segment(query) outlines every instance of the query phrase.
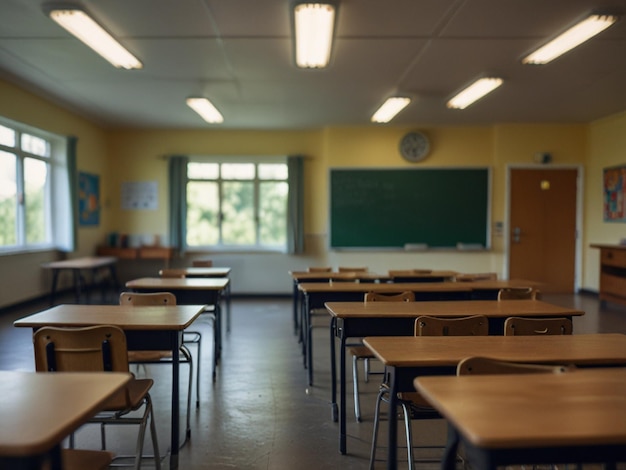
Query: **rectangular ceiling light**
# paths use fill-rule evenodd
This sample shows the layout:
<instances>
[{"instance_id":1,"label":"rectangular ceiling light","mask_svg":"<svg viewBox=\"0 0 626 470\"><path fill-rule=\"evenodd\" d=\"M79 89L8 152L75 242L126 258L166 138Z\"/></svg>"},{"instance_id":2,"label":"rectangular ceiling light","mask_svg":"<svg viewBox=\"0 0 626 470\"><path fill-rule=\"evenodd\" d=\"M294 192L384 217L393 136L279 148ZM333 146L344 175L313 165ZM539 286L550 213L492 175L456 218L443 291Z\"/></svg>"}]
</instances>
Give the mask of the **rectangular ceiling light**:
<instances>
[{"instance_id":1,"label":"rectangular ceiling light","mask_svg":"<svg viewBox=\"0 0 626 470\"><path fill-rule=\"evenodd\" d=\"M500 86L503 82L502 78L488 77L479 79L460 92L447 102L447 108L464 109L473 103Z\"/></svg>"},{"instance_id":2,"label":"rectangular ceiling light","mask_svg":"<svg viewBox=\"0 0 626 470\"><path fill-rule=\"evenodd\" d=\"M592 15L578 23L554 39L538 49L534 52L522 59L522 63L527 64L545 64L551 61L579 45L606 29L617 21L618 17L611 15Z\"/></svg>"},{"instance_id":3,"label":"rectangular ceiling light","mask_svg":"<svg viewBox=\"0 0 626 470\"><path fill-rule=\"evenodd\" d=\"M116 67L127 69L138 69L142 68L142 63L119 43L107 32L82 10L73 8L71 9L52 9L48 11L48 15L56 22Z\"/></svg>"},{"instance_id":4,"label":"rectangular ceiling light","mask_svg":"<svg viewBox=\"0 0 626 470\"><path fill-rule=\"evenodd\" d=\"M202 117L206 122L211 123L222 123L224 119L220 112L217 109L207 98L187 98L186 103L190 107Z\"/></svg>"},{"instance_id":5,"label":"rectangular ceiling light","mask_svg":"<svg viewBox=\"0 0 626 470\"><path fill-rule=\"evenodd\" d=\"M403 109L410 103L411 99L407 97L389 97L374 114L371 119L372 122L381 123L387 123L392 119Z\"/></svg>"},{"instance_id":6,"label":"rectangular ceiling light","mask_svg":"<svg viewBox=\"0 0 626 470\"><path fill-rule=\"evenodd\" d=\"M294 6L295 48L296 65L300 68L322 68L328 65L331 53L336 10L335 5L328 3L299 3Z\"/></svg>"}]
</instances>

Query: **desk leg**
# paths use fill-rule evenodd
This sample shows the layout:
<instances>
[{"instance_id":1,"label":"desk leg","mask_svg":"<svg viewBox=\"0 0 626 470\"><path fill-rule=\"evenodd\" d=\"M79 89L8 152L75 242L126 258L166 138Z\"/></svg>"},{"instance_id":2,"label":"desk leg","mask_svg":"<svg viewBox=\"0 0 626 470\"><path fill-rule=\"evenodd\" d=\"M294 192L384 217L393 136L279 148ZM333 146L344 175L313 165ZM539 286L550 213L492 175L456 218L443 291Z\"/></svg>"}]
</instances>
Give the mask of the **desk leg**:
<instances>
[{"instance_id":1,"label":"desk leg","mask_svg":"<svg viewBox=\"0 0 626 470\"><path fill-rule=\"evenodd\" d=\"M299 291L298 288L298 284L294 279L293 284L293 290L292 294L293 298L293 316L294 334L298 334L299 327L298 326L299 322L298 321L298 295ZM299 339L301 340L301 336Z\"/></svg>"},{"instance_id":2,"label":"desk leg","mask_svg":"<svg viewBox=\"0 0 626 470\"><path fill-rule=\"evenodd\" d=\"M171 440L170 447L171 451L170 460L170 469L178 469L179 439L179 356L179 352L182 333L177 332L173 332L171 341L172 353L172 386L171 419Z\"/></svg>"},{"instance_id":3,"label":"desk leg","mask_svg":"<svg viewBox=\"0 0 626 470\"><path fill-rule=\"evenodd\" d=\"M58 282L59 270L57 269L52 269L52 281L50 299L50 306L54 306L54 302L55 298L57 283Z\"/></svg>"},{"instance_id":4,"label":"desk leg","mask_svg":"<svg viewBox=\"0 0 626 470\"><path fill-rule=\"evenodd\" d=\"M309 386L313 386L313 353L312 332L313 328L311 323L310 306L309 298L307 295L306 307L305 311L306 319L306 354L308 373L308 378Z\"/></svg>"},{"instance_id":5,"label":"desk leg","mask_svg":"<svg viewBox=\"0 0 626 470\"><path fill-rule=\"evenodd\" d=\"M78 304L80 303L81 291L81 287L82 281L79 269L73 269L72 271L73 275L73 279L75 291L75 303Z\"/></svg>"},{"instance_id":6,"label":"desk leg","mask_svg":"<svg viewBox=\"0 0 626 470\"><path fill-rule=\"evenodd\" d=\"M346 406L346 368L345 364L346 358L346 347L345 349L346 341L344 331L341 332L340 339L340 385L340 453L345 455L347 452L347 425L346 421L347 417Z\"/></svg>"},{"instance_id":7,"label":"desk leg","mask_svg":"<svg viewBox=\"0 0 626 470\"><path fill-rule=\"evenodd\" d=\"M387 470L395 470L397 467L397 416L398 412L397 407L398 406L397 399L397 372L394 367L388 367L390 374L389 373L391 387L389 394L388 426L388 453Z\"/></svg>"},{"instance_id":8,"label":"desk leg","mask_svg":"<svg viewBox=\"0 0 626 470\"><path fill-rule=\"evenodd\" d=\"M333 422L337 422L338 418L338 412L336 398L337 389L336 382L336 350L335 345L336 327L337 317L332 316L330 323L330 348L331 370L331 406L332 418Z\"/></svg>"},{"instance_id":9,"label":"desk leg","mask_svg":"<svg viewBox=\"0 0 626 470\"><path fill-rule=\"evenodd\" d=\"M457 451L459 443L459 436L457 430L448 422L447 429L447 440L446 445L442 459L441 470L455 470L456 466L456 461Z\"/></svg>"},{"instance_id":10,"label":"desk leg","mask_svg":"<svg viewBox=\"0 0 626 470\"><path fill-rule=\"evenodd\" d=\"M227 319L226 330L228 334L231 330L231 283L230 280L228 284L226 287L225 291L227 315Z\"/></svg>"}]
</instances>

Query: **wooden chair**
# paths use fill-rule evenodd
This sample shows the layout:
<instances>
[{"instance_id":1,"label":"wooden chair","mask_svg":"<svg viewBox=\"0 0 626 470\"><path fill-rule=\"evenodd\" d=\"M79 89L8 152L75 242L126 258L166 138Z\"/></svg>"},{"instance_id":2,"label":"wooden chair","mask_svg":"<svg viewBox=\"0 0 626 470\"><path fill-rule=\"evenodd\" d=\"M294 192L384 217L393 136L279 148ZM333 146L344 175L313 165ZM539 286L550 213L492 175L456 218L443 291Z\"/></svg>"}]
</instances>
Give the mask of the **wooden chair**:
<instances>
[{"instance_id":1,"label":"wooden chair","mask_svg":"<svg viewBox=\"0 0 626 470\"><path fill-rule=\"evenodd\" d=\"M359 273L368 272L368 268L366 267L353 267L339 266L337 271L341 273L346 272L352 272Z\"/></svg>"},{"instance_id":2,"label":"wooden chair","mask_svg":"<svg viewBox=\"0 0 626 470\"><path fill-rule=\"evenodd\" d=\"M332 272L332 267L308 267L307 271L311 273L325 273Z\"/></svg>"},{"instance_id":3,"label":"wooden chair","mask_svg":"<svg viewBox=\"0 0 626 470\"><path fill-rule=\"evenodd\" d=\"M81 328L68 328L42 327L33 334L36 371L41 372L129 372L128 354L125 334L119 327L106 325ZM119 424L135 424L140 426L136 443L136 451L133 457L135 470L139 470L143 456L143 444L146 428L149 422L154 455L154 465L160 470L160 459L152 403L149 392L153 384L153 379L133 379L125 388L105 402L101 412L88 422L101 424L101 447L106 450L106 425ZM115 459L131 457L119 456ZM135 413L142 410L139 416Z\"/></svg>"},{"instance_id":4,"label":"wooden chair","mask_svg":"<svg viewBox=\"0 0 626 470\"><path fill-rule=\"evenodd\" d=\"M531 287L511 287L507 288L503 288L499 290L497 300L535 300L539 298L539 291Z\"/></svg>"},{"instance_id":5,"label":"wooden chair","mask_svg":"<svg viewBox=\"0 0 626 470\"><path fill-rule=\"evenodd\" d=\"M62 449L62 454L63 470L107 470L114 457L113 453L107 451L103 451L79 449Z\"/></svg>"},{"instance_id":6,"label":"wooden chair","mask_svg":"<svg viewBox=\"0 0 626 470\"><path fill-rule=\"evenodd\" d=\"M369 349L361 343L348 347L348 352L352 357L353 392L354 396L354 403L355 417L357 421L361 421L359 390L358 365L359 360L364 360L364 378L365 382L369 382L369 375L373 374L370 370L370 360L375 358ZM372 292L365 293L364 302L378 302L383 301L410 302L414 301L415 297L413 292L408 291L397 294L384 294Z\"/></svg>"},{"instance_id":7,"label":"wooden chair","mask_svg":"<svg viewBox=\"0 0 626 470\"><path fill-rule=\"evenodd\" d=\"M505 320L504 327L504 336L525 335L570 335L573 331L572 321L567 318L532 318L510 317Z\"/></svg>"},{"instance_id":8,"label":"wooden chair","mask_svg":"<svg viewBox=\"0 0 626 470\"><path fill-rule=\"evenodd\" d=\"M183 343L181 346L179 359L181 363L187 363L189 366L189 371L187 405L187 425L186 429L190 430L190 421L191 399L193 384L193 358L190 351L185 345L185 343L193 343L197 345L196 371L196 408L199 407L200 358L201 349L200 346L200 338L194 338L200 333L183 331ZM170 292L140 293L127 292L121 292L119 299L120 305L144 306L167 305L176 305L176 298L174 294ZM171 351L167 350L159 351L148 350L150 351L129 351L129 362L133 364L150 364L171 363L172 357Z\"/></svg>"},{"instance_id":9,"label":"wooden chair","mask_svg":"<svg viewBox=\"0 0 626 470\"><path fill-rule=\"evenodd\" d=\"M470 336L477 335L484 336L488 335L489 326L487 317L480 315L455 318L440 318L428 316L420 316L415 320L414 332L416 336ZM432 408L418 392L399 393L398 399L399 405L402 409L404 418L409 470L414 469L411 419L437 419L441 417L437 411ZM379 391L376 402L371 451L369 469L373 470L375 461L377 442L377 436L380 418L380 405L383 401L389 404L389 387L388 383L383 383Z\"/></svg>"},{"instance_id":10,"label":"wooden chair","mask_svg":"<svg viewBox=\"0 0 626 470\"><path fill-rule=\"evenodd\" d=\"M195 259L197 260L192 260L192 266L195 267L212 267L213 265L213 261L209 259Z\"/></svg>"},{"instance_id":11,"label":"wooden chair","mask_svg":"<svg viewBox=\"0 0 626 470\"><path fill-rule=\"evenodd\" d=\"M544 373L559 373L574 370L576 366L551 365L520 363L500 360L484 357L473 356L464 359L458 364L456 373L460 376L465 375L511 374Z\"/></svg>"}]
</instances>

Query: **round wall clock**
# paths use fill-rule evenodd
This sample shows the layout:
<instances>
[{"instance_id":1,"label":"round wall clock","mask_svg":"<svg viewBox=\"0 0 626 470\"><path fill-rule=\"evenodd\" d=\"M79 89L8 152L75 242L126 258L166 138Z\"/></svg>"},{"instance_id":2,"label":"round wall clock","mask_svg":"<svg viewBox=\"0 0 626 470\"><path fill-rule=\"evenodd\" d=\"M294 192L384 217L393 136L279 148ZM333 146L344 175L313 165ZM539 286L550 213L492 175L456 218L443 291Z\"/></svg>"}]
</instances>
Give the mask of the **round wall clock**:
<instances>
[{"instance_id":1,"label":"round wall clock","mask_svg":"<svg viewBox=\"0 0 626 470\"><path fill-rule=\"evenodd\" d=\"M418 162L424 159L428 155L430 148L430 142L428 138L424 133L417 131L412 131L403 136L400 142L399 149L401 156L409 162Z\"/></svg>"}]
</instances>

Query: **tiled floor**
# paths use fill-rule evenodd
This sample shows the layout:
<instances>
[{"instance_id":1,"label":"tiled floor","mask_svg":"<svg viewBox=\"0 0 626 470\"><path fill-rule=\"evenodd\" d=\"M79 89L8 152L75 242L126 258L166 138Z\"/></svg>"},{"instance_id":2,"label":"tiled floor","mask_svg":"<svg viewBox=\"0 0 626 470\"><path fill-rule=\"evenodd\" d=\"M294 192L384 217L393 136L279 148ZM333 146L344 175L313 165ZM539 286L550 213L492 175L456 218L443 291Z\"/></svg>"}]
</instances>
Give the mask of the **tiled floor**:
<instances>
[{"instance_id":1,"label":"tiled floor","mask_svg":"<svg viewBox=\"0 0 626 470\"><path fill-rule=\"evenodd\" d=\"M291 299L233 299L232 330L225 337L222 363L219 370L217 382L213 385L210 380L211 324L203 321L193 327L205 332L202 354L204 371L201 378L201 402L199 410L192 410L192 438L180 451L180 469L279 469L365 469L368 465L374 403L377 387L377 377L362 386L362 423L355 422L350 396L348 414L348 455L341 455L338 450L338 424L331 420L327 322L325 318L317 319L321 327L314 330L315 352L315 385L308 388L299 345L293 333ZM29 330L12 327L13 320L46 308L46 301L41 301L0 312L0 369L16 369L33 370L33 355ZM574 320L574 333L607 332L626 333L626 308L612 305L602 309L595 296L545 295L544 300L563 305L575 305L587 314ZM169 440L170 372L167 366L152 366L137 373L153 376L156 382L152 394L155 404L162 453L166 452ZM444 443L443 423L436 420L415 424L415 442ZM132 436L110 441L110 448L121 452L132 443ZM79 432L79 445L86 446L93 445L95 430ZM384 468L385 451L380 449L376 468ZM437 464L418 464L418 468L429 470L438 468ZM181 414L184 414L184 396L185 384L181 384ZM399 452L400 469L405 467L404 454ZM118 429L111 429L111 436L117 435Z\"/></svg>"}]
</instances>

